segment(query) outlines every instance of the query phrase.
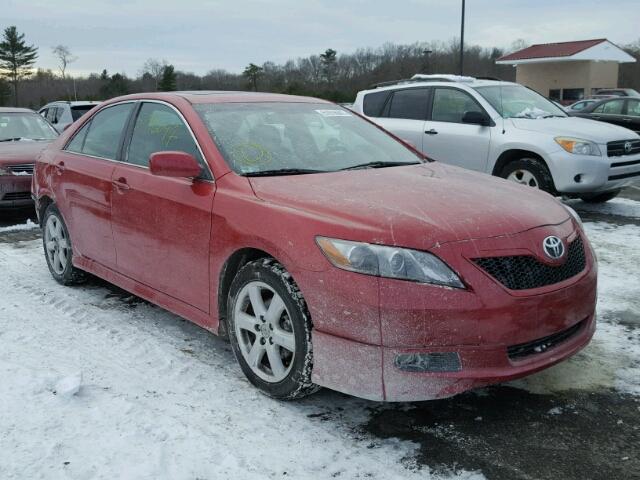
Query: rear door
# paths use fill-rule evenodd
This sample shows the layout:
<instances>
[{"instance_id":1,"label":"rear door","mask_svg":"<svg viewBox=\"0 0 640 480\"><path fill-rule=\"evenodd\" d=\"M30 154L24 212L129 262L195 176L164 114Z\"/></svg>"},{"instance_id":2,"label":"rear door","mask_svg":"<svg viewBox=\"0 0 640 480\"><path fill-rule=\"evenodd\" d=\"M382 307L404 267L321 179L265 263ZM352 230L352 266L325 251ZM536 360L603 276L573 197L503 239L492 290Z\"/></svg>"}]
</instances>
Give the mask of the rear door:
<instances>
[{"instance_id":1,"label":"rear door","mask_svg":"<svg viewBox=\"0 0 640 480\"><path fill-rule=\"evenodd\" d=\"M55 158L53 164L55 195L70 231L75 252L109 267L115 267L116 263L115 249L111 227L112 175L124 135L126 125L135 105L132 101L104 108L99 112L77 132L66 146Z\"/></svg>"},{"instance_id":2,"label":"rear door","mask_svg":"<svg viewBox=\"0 0 640 480\"><path fill-rule=\"evenodd\" d=\"M608 101L600 105L593 110L589 116L589 118L621 126L625 126L624 116L623 113L626 100L621 98Z\"/></svg>"},{"instance_id":3,"label":"rear door","mask_svg":"<svg viewBox=\"0 0 640 480\"><path fill-rule=\"evenodd\" d=\"M435 87L432 95L430 116L425 125L423 148L425 154L439 161L482 172L486 171L488 157L491 139L491 127L472 124L466 124L461 121L467 111L478 111L488 116L483 107L469 94L461 89L450 87Z\"/></svg>"},{"instance_id":4,"label":"rear door","mask_svg":"<svg viewBox=\"0 0 640 480\"><path fill-rule=\"evenodd\" d=\"M123 162L118 164L112 174L112 204L113 232L117 254L117 271L161 292L209 313L210 284L209 273L209 248L212 220L211 216L215 184L192 133L182 116L175 108L165 103L148 101L140 104L123 150ZM189 152L200 161L203 167L203 175L197 179L160 177L151 174L148 167L150 154L168 150Z\"/></svg>"},{"instance_id":5,"label":"rear door","mask_svg":"<svg viewBox=\"0 0 640 480\"><path fill-rule=\"evenodd\" d=\"M429 92L430 88L407 88L409 89L395 90L387 100L379 118L372 119L384 128L419 150L423 150L423 135L427 110Z\"/></svg>"}]
</instances>

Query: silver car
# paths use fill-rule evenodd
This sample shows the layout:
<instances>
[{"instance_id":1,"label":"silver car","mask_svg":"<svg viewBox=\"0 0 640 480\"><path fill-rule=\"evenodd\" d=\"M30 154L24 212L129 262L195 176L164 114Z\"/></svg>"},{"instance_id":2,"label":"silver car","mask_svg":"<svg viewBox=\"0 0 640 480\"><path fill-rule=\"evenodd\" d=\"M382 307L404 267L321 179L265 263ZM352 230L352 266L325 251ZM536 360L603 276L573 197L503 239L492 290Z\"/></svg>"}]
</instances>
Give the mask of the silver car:
<instances>
[{"instance_id":1,"label":"silver car","mask_svg":"<svg viewBox=\"0 0 640 480\"><path fill-rule=\"evenodd\" d=\"M50 122L59 133L60 133L69 125L96 106L102 102L95 101L57 101L48 104L41 108L38 112Z\"/></svg>"},{"instance_id":2,"label":"silver car","mask_svg":"<svg viewBox=\"0 0 640 480\"><path fill-rule=\"evenodd\" d=\"M447 163L498 176L552 193L581 198L591 202L602 202L612 199L624 188L640 177L640 135L625 128L581 118L571 117L547 99L530 89L515 83L446 75L416 75L411 79L359 92L352 110L364 115L432 158Z\"/></svg>"}]
</instances>

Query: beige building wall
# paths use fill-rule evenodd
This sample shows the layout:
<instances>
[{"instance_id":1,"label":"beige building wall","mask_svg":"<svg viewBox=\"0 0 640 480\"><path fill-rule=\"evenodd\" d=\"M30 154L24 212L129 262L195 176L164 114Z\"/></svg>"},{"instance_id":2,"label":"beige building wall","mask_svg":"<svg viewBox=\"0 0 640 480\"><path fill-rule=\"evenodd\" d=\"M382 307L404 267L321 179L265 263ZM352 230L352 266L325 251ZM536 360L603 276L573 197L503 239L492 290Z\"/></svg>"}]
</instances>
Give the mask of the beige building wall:
<instances>
[{"instance_id":1,"label":"beige building wall","mask_svg":"<svg viewBox=\"0 0 640 480\"><path fill-rule=\"evenodd\" d=\"M618 79L618 62L566 61L564 62L552 62L520 64L516 66L516 81L535 90L545 96L549 96L550 89L583 88L585 97L591 95L592 89L603 88L616 88Z\"/></svg>"}]
</instances>

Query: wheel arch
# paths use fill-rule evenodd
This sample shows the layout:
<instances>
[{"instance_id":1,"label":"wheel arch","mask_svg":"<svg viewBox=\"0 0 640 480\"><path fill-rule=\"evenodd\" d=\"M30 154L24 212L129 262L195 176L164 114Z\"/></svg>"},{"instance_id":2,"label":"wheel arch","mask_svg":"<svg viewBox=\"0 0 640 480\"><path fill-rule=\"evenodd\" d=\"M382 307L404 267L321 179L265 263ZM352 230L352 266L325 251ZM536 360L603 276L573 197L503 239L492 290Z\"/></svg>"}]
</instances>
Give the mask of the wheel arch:
<instances>
[{"instance_id":1,"label":"wheel arch","mask_svg":"<svg viewBox=\"0 0 640 480\"><path fill-rule=\"evenodd\" d=\"M502 152L496 161L493 168L492 175L499 176L505 166L513 161L523 158L534 158L537 160L541 161L550 173L549 165L541 155L531 150L516 148L512 148Z\"/></svg>"},{"instance_id":2,"label":"wheel arch","mask_svg":"<svg viewBox=\"0 0 640 480\"><path fill-rule=\"evenodd\" d=\"M217 334L227 339L228 335L227 316L227 299L233 280L240 269L248 263L263 258L272 258L278 261L273 255L259 248L246 247L235 251L230 255L224 263L220 271L217 296L219 325Z\"/></svg>"},{"instance_id":3,"label":"wheel arch","mask_svg":"<svg viewBox=\"0 0 640 480\"><path fill-rule=\"evenodd\" d=\"M49 206L55 203L51 197L47 195L43 195L38 199L37 206L37 216L41 229L43 226L44 214Z\"/></svg>"}]
</instances>

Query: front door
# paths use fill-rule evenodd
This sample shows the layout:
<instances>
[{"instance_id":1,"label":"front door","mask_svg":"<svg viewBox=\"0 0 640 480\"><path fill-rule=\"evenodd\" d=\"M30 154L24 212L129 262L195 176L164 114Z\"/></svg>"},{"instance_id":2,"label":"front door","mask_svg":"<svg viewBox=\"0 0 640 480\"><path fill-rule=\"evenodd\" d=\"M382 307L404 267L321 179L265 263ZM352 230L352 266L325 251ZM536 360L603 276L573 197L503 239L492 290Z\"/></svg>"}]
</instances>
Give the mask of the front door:
<instances>
[{"instance_id":1,"label":"front door","mask_svg":"<svg viewBox=\"0 0 640 480\"><path fill-rule=\"evenodd\" d=\"M143 102L140 108L130 138L124 149L123 162L117 165L112 175L113 189L112 213L113 233L116 247L118 271L146 285L208 313L210 293L209 262L209 248L212 220L211 216L215 185L191 133L180 115L167 104L155 102ZM203 176L198 179L160 177L152 175L148 168L149 156L157 151L183 151L194 155L203 165Z\"/></svg>"},{"instance_id":2,"label":"front door","mask_svg":"<svg viewBox=\"0 0 640 480\"><path fill-rule=\"evenodd\" d=\"M133 101L107 107L100 111L76 133L64 149L58 153L52 163L55 177L56 201L63 206L63 210L70 218L66 218L75 252L108 267L116 267L116 255L111 225L112 175L128 119L134 107Z\"/></svg>"},{"instance_id":3,"label":"front door","mask_svg":"<svg viewBox=\"0 0 640 480\"><path fill-rule=\"evenodd\" d=\"M486 114L483 108L468 93L456 88L444 87L438 87L434 89L432 103L431 114L425 125L425 135L423 143L423 150L425 154L438 161L482 172L486 171L491 138L491 127L465 123L461 122L464 114L469 111L477 111Z\"/></svg>"},{"instance_id":4,"label":"front door","mask_svg":"<svg viewBox=\"0 0 640 480\"><path fill-rule=\"evenodd\" d=\"M388 101L380 118L375 118L374 121L418 150L422 151L423 145L423 133L427 110L427 105L429 92L429 88L406 88L408 89L398 90L393 92L391 97Z\"/></svg>"}]
</instances>

